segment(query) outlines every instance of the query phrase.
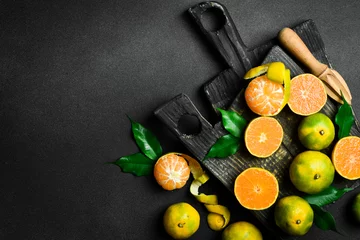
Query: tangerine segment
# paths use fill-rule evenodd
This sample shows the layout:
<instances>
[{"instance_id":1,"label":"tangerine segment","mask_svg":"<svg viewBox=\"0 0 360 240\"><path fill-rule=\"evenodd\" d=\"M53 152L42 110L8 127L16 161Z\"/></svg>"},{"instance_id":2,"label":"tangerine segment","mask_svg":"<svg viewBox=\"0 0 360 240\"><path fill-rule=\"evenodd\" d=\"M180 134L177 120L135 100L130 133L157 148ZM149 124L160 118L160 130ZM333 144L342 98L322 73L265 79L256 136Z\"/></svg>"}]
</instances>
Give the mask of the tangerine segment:
<instances>
[{"instance_id":1,"label":"tangerine segment","mask_svg":"<svg viewBox=\"0 0 360 240\"><path fill-rule=\"evenodd\" d=\"M360 178L360 138L356 136L349 136L340 139L335 145L332 152L332 160L335 169L338 174L347 179L351 180L355 180Z\"/></svg>"},{"instance_id":2,"label":"tangerine segment","mask_svg":"<svg viewBox=\"0 0 360 240\"><path fill-rule=\"evenodd\" d=\"M157 161L154 167L154 176L158 184L166 190L172 190L182 188L186 183L189 178L190 174L190 168L187 162L183 157L173 153L172 153L161 156Z\"/></svg>"},{"instance_id":3,"label":"tangerine segment","mask_svg":"<svg viewBox=\"0 0 360 240\"><path fill-rule=\"evenodd\" d=\"M307 74L301 74L295 77L291 80L290 95L289 102L288 100L288 105L293 112L299 115L307 116L315 113L320 111L326 103L327 99L327 95L325 87L322 81L314 75L306 73Z\"/></svg>"},{"instance_id":4,"label":"tangerine segment","mask_svg":"<svg viewBox=\"0 0 360 240\"><path fill-rule=\"evenodd\" d=\"M273 205L278 197L279 191L279 187L278 182L275 176L267 170L262 168L253 167L247 169L238 175L235 181L234 190L235 195L240 204L244 207L251 210L261 210L266 209Z\"/></svg>"},{"instance_id":5,"label":"tangerine segment","mask_svg":"<svg viewBox=\"0 0 360 240\"><path fill-rule=\"evenodd\" d=\"M264 75L257 77L250 82L245 91L245 100L249 108L255 113L262 116L273 116L279 113L281 110L284 99L284 88L282 84L271 81L267 76Z\"/></svg>"},{"instance_id":6,"label":"tangerine segment","mask_svg":"<svg viewBox=\"0 0 360 240\"><path fill-rule=\"evenodd\" d=\"M247 127L245 131L245 143L246 147L250 153L254 156L262 158L268 157L274 153L280 146L282 142L283 136L283 129L281 125L275 118L269 117L257 117L250 122Z\"/></svg>"}]
</instances>

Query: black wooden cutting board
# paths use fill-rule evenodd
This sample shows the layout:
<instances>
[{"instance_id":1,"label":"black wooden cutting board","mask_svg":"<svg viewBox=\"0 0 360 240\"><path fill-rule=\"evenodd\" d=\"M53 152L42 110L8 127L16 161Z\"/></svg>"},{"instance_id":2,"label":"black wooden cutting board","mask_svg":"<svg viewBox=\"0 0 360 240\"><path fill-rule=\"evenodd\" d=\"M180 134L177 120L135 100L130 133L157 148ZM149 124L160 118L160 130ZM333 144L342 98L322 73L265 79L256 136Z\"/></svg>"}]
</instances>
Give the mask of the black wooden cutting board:
<instances>
[{"instance_id":1,"label":"black wooden cutting board","mask_svg":"<svg viewBox=\"0 0 360 240\"><path fill-rule=\"evenodd\" d=\"M256 48L250 50L244 45L228 12L224 6L216 2L203 2L188 10L195 21L213 46L218 50L221 55L228 64L229 68L224 70L215 78L204 84L204 90L210 103L216 112L216 108L231 109L241 114L249 121L256 116L247 107L244 101L242 91L245 85L243 75L251 68L267 62L281 61L290 69L292 77L307 71L295 61L280 47L275 38ZM288 175L288 168L294 156L305 150L297 140L297 126L302 117L291 112L286 106L279 115L275 117L282 125L284 129L284 140L278 151L266 159L253 157L244 147L232 156L220 159L214 158L207 159L202 161L203 166L223 183L226 188L233 192L234 181L240 172L250 167L262 167L273 173L278 178L280 191L279 198L292 194L301 195L292 185ZM173 131L187 148L197 159L202 160L217 139L227 133L219 122L213 126L201 115L192 102L185 94L180 94L155 110L155 115ZM313 20L308 20L292 28L302 39L316 58L320 61L331 66L328 60L323 42ZM191 135L181 132L178 121L185 116L196 116L200 123L202 129L199 133ZM205 28L202 21L203 14L210 10L215 10L222 19L224 25L215 31L210 31ZM253 211L254 215L270 229L277 231L273 218L273 206L268 209L259 211ZM329 98L327 103L321 111L333 119L339 106ZM344 179L337 175L333 184L338 187L356 187L360 185L360 181L351 181ZM359 130L354 125L350 134L360 136ZM323 151L329 154L333 145Z\"/></svg>"}]
</instances>

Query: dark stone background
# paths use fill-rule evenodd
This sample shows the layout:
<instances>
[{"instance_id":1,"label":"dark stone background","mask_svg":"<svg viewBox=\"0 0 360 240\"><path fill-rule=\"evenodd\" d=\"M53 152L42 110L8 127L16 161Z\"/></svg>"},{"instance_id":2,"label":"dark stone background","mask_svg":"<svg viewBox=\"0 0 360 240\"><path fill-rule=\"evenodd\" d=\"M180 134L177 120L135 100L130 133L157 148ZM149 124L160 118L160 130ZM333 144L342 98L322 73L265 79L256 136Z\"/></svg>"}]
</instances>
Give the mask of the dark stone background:
<instances>
[{"instance_id":1,"label":"dark stone background","mask_svg":"<svg viewBox=\"0 0 360 240\"><path fill-rule=\"evenodd\" d=\"M165 152L175 151L189 153L170 131L153 115L153 111L179 93L188 94L205 118L214 123L218 121L204 95L202 86L226 67L213 48L209 45L187 13L187 9L201 1L171 1L167 0L111 1L45 1L36 0L32 1L0 1L0 100L1 132L0 239L169 239L162 227L162 215L169 204L181 201L190 202L200 213L202 218L200 230L190 239L220 239L221 233L211 231L206 224L206 209L192 197L188 190L190 182L181 190L166 192L159 187L152 176L138 177L121 172L118 167L104 163L138 151L131 134L128 115L154 132L159 139ZM223 4L227 7L246 46L254 47L276 36L283 27L296 25L304 20L313 19L322 35L330 61L346 80L352 91L354 111L360 114L359 76L360 34L360 1L325 1L315 0L297 1L223 0ZM349 193L328 209L334 216L340 228L349 235L343 237L333 232L324 232L315 227L303 239L360 239L360 226L354 224L349 215L349 203L359 189ZM204 191L218 194L221 204L228 206L232 213L232 221L245 220L256 224L262 231L266 239L273 239L249 212L242 209L230 192L223 188L222 184L213 177L204 187Z\"/></svg>"}]
</instances>

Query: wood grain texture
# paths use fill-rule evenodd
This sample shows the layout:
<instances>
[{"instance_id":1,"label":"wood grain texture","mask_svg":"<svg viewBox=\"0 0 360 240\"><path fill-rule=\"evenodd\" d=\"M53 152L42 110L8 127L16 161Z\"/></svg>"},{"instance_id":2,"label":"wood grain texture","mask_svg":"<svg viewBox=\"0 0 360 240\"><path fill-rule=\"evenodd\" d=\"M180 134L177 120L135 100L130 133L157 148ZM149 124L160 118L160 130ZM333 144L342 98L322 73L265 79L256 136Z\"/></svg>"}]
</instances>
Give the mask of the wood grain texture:
<instances>
[{"instance_id":1,"label":"wood grain texture","mask_svg":"<svg viewBox=\"0 0 360 240\"><path fill-rule=\"evenodd\" d=\"M262 167L273 173L279 181L279 198L289 195L302 195L291 183L288 172L289 166L294 157L305 149L297 139L297 126L303 117L295 114L286 106L275 118L280 122L284 130L284 137L282 145L271 157L261 159L251 155L243 145L237 153L232 156L221 159L212 158L201 161L205 168L220 180L229 191L233 192L235 178L244 170L250 167ZM212 126L201 115L186 95L180 94L166 104L158 108L155 113L179 138L182 142L194 155L198 159L203 159L210 148L217 139L227 133L223 128L220 122ZM218 107L231 109L239 113L249 121L257 116L247 108L243 96L243 90L247 83L243 80L241 84L242 88L238 89L241 78L240 74L244 72L234 70L230 61L230 67L222 72L213 80L205 84L204 89L212 106L216 109ZM308 71L291 57L280 47L274 44L274 39L264 45L250 51L242 44L235 45L245 49L239 51L246 54L241 58L227 58L233 61L246 61L245 65L250 62L252 67L268 62L281 61L290 69L292 77ZM326 54L324 44L313 20L308 20L292 29L300 36L311 52L319 61L331 66ZM177 123L183 115L192 115L198 117L202 125L201 131L197 136L183 134L178 129ZM277 230L273 218L273 207L268 209L253 212L257 218L272 230ZM329 98L321 112L327 114L333 121L339 105ZM334 185L338 187L359 187L360 181L351 181L335 176ZM214 40L214 36L209 36L211 42L223 52L223 48ZM359 129L354 125L351 131L352 135L360 136ZM329 155L333 144L323 151ZM237 54L233 50L227 54ZM234 42L238 39L229 37ZM259 62L261 56L266 56ZM231 22L228 26L234 27ZM245 57L249 52L249 58ZM288 238L284 234L283 238ZM221 31L220 35L225 33Z\"/></svg>"}]
</instances>

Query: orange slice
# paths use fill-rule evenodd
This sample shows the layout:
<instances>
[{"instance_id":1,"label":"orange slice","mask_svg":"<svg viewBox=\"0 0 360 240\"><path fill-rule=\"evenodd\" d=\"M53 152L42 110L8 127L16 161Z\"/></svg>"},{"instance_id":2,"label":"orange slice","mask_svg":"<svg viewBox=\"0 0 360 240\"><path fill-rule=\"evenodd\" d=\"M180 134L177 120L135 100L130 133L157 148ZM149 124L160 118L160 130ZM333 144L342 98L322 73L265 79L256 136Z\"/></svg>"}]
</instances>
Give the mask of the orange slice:
<instances>
[{"instance_id":1,"label":"orange slice","mask_svg":"<svg viewBox=\"0 0 360 240\"><path fill-rule=\"evenodd\" d=\"M335 145L332 152L332 161L334 165L336 172L341 176L347 179L351 180L355 180L360 178L360 138L356 136L349 136L340 139Z\"/></svg>"},{"instance_id":2,"label":"orange slice","mask_svg":"<svg viewBox=\"0 0 360 240\"><path fill-rule=\"evenodd\" d=\"M289 102L288 100L288 105L293 112L299 115L306 116L319 112L323 107L326 103L327 99L327 95L325 87L322 81L314 75L306 73L307 74L301 74L295 77L291 80L290 95Z\"/></svg>"},{"instance_id":3,"label":"orange slice","mask_svg":"<svg viewBox=\"0 0 360 240\"><path fill-rule=\"evenodd\" d=\"M280 147L283 137L283 129L279 122L275 118L269 117L257 117L250 122L247 127L245 131L245 143L246 147L251 154L257 157L263 158L267 157L271 155Z\"/></svg>"},{"instance_id":4,"label":"orange slice","mask_svg":"<svg viewBox=\"0 0 360 240\"><path fill-rule=\"evenodd\" d=\"M273 205L278 197L279 191L279 187L278 182L276 178L272 173L265 169L253 167L254 168L249 168L239 174L235 181L234 189L234 193L237 199L242 206L248 209L253 210L261 210L266 209Z\"/></svg>"}]
</instances>

